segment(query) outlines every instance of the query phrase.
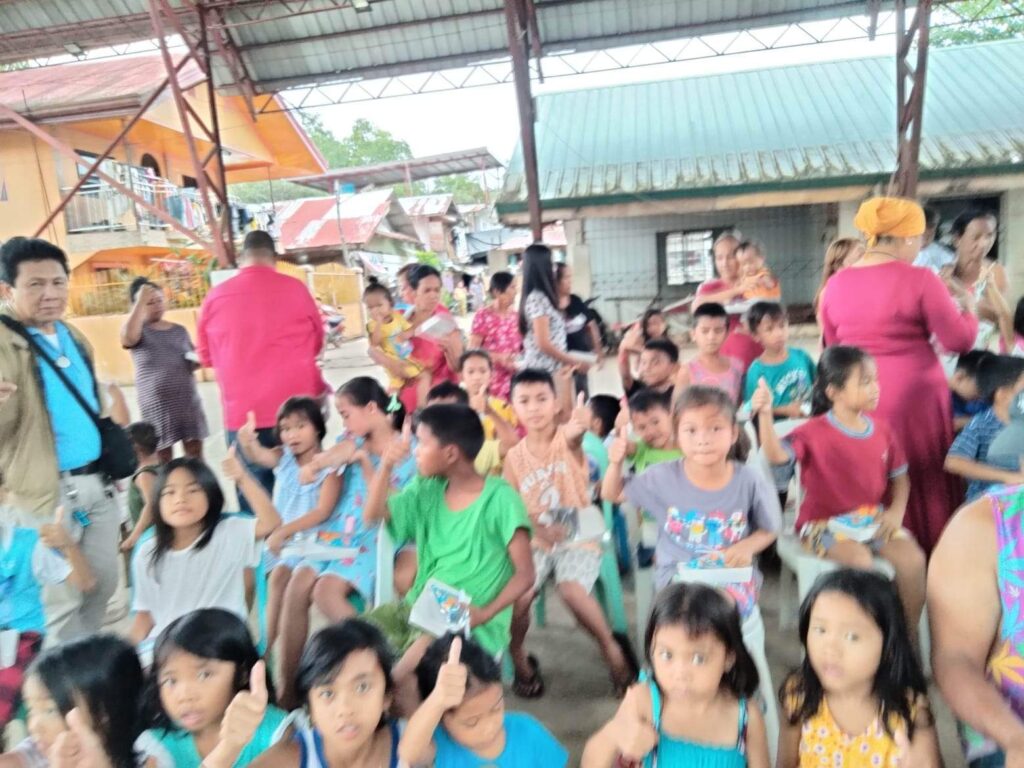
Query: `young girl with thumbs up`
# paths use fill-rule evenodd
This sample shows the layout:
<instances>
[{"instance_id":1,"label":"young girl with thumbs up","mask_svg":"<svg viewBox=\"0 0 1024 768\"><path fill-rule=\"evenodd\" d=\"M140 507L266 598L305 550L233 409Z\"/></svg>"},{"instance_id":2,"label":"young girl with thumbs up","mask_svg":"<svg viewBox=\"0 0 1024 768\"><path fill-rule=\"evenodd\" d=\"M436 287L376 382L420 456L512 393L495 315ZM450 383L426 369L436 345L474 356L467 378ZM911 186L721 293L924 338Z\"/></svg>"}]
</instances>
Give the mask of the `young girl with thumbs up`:
<instances>
[{"instance_id":1,"label":"young girl with thumbs up","mask_svg":"<svg viewBox=\"0 0 1024 768\"><path fill-rule=\"evenodd\" d=\"M901 446L887 425L873 416L880 394L877 369L873 359L857 347L837 345L824 350L813 389L813 417L781 440L774 429L772 392L765 381L760 382L751 403L759 416L764 455L787 476L798 463L803 496L795 527L806 550L849 567L871 569L876 555L892 563L908 626L917 627L925 600L925 554L909 532L902 527L910 491L906 459Z\"/></svg>"},{"instance_id":2,"label":"young girl with thumbs up","mask_svg":"<svg viewBox=\"0 0 1024 768\"><path fill-rule=\"evenodd\" d=\"M135 650L123 640L112 635L96 635L45 650L29 668L23 690L27 709L29 737L0 757L0 768L154 768L136 753L134 743L139 734L138 714L139 696L143 686L143 674Z\"/></svg>"},{"instance_id":3,"label":"young girl with thumbs up","mask_svg":"<svg viewBox=\"0 0 1024 768\"><path fill-rule=\"evenodd\" d=\"M765 721L753 696L759 685L758 671L744 644L739 615L734 604L721 591L702 584L675 584L662 591L655 602L645 636L646 669L639 683L628 691L613 719L587 741L581 764L583 768L625 768L663 766L701 768L767 768L770 764Z\"/></svg>"},{"instance_id":4,"label":"young girl with thumbs up","mask_svg":"<svg viewBox=\"0 0 1024 768\"><path fill-rule=\"evenodd\" d=\"M282 445L269 449L259 442L255 414L250 412L245 424L238 432L239 447L251 462L274 471L273 503L283 522L267 539L262 568L267 576L266 649L273 649L276 642L285 592L294 571L303 558L296 556L282 557L282 549L292 538L309 531L314 533L323 527L335 512L342 490L341 477L328 468L303 473L303 468L309 468L320 451L327 431L324 416L316 400L306 397L292 397L285 401L278 410L275 432Z\"/></svg>"},{"instance_id":5,"label":"young girl with thumbs up","mask_svg":"<svg viewBox=\"0 0 1024 768\"><path fill-rule=\"evenodd\" d=\"M245 596L244 570L258 565L260 557L259 542L280 525L280 518L264 488L244 467L232 445L222 467L224 474L237 483L251 504L256 517L224 515L224 494L211 469L201 460L189 458L174 459L162 468L155 486L154 535L140 544L132 561L133 602L134 621L128 637L136 644L158 635L174 620L199 608L223 608L244 619L248 614Z\"/></svg>"},{"instance_id":6,"label":"young girl with thumbs up","mask_svg":"<svg viewBox=\"0 0 1024 768\"><path fill-rule=\"evenodd\" d=\"M441 768L448 766L476 766L565 768L569 754L544 726L529 714L506 712L499 664L475 641L449 634L433 642L417 668L418 685L423 702L409 721L399 745L399 758L410 766L435 765Z\"/></svg>"},{"instance_id":7,"label":"young girl with thumbs up","mask_svg":"<svg viewBox=\"0 0 1024 768\"><path fill-rule=\"evenodd\" d=\"M290 732L286 713L274 706L273 687L244 622L232 613L219 609L202 609L177 619L164 630L155 645L154 662L143 699L144 720L149 729L140 737L137 747L141 753L153 759L155 768L242 768Z\"/></svg>"}]
</instances>

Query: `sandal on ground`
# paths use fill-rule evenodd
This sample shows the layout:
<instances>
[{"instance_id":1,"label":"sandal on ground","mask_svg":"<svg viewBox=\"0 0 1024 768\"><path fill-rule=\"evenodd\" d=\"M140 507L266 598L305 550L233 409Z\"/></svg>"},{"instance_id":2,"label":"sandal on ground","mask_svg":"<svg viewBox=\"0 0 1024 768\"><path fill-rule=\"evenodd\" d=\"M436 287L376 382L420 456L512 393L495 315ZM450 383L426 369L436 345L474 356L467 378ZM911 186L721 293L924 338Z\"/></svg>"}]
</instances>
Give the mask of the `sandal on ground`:
<instances>
[{"instance_id":1,"label":"sandal on ground","mask_svg":"<svg viewBox=\"0 0 1024 768\"><path fill-rule=\"evenodd\" d=\"M535 656L531 654L527 658L531 671L529 677L523 677L517 671L512 686L512 691L518 697L526 699L534 699L539 698L544 695L545 687L544 682L540 672L539 662Z\"/></svg>"}]
</instances>

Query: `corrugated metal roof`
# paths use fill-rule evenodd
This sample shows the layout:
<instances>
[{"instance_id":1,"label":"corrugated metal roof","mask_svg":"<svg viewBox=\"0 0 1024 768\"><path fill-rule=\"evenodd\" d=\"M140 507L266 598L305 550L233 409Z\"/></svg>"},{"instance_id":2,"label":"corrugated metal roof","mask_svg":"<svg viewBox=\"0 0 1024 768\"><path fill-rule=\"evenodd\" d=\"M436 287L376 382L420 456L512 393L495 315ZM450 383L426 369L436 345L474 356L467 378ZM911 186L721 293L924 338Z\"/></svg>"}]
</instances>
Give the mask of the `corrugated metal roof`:
<instances>
[{"instance_id":1,"label":"corrugated metal roof","mask_svg":"<svg viewBox=\"0 0 1024 768\"><path fill-rule=\"evenodd\" d=\"M258 89L267 92L289 86L349 78L436 71L508 56L503 0L371 0L370 11L362 14L328 0L308 0L298 5L298 12L265 0L203 0L208 7L218 7ZM585 51L709 33L865 13L865 0L613 0L535 0L540 37L545 51ZM147 0L5 0L0 3L0 62L65 53L65 45L73 43L85 49L146 40L152 36ZM197 16L185 0L171 0L185 26L196 26ZM220 87L234 83L230 70L218 64L215 80ZM883 10L893 4L884 0Z\"/></svg>"},{"instance_id":2,"label":"corrugated metal roof","mask_svg":"<svg viewBox=\"0 0 1024 768\"><path fill-rule=\"evenodd\" d=\"M347 183L359 188L370 186L387 186L401 184L411 180L419 180L502 167L500 162L484 147L361 166L333 169L315 176L296 177L294 181L333 192L336 183Z\"/></svg>"},{"instance_id":3,"label":"corrugated metal roof","mask_svg":"<svg viewBox=\"0 0 1024 768\"><path fill-rule=\"evenodd\" d=\"M536 241L531 232L521 230L516 232L500 244L495 250L511 252L522 252ZM540 241L552 248L564 248L568 244L563 224L558 222L544 226Z\"/></svg>"},{"instance_id":4,"label":"corrugated metal roof","mask_svg":"<svg viewBox=\"0 0 1024 768\"><path fill-rule=\"evenodd\" d=\"M537 97L537 146L541 199L550 207L621 201L630 198L714 194L713 190L734 193L740 189L834 182L838 180L887 178L895 164L895 87L893 59L882 57L811 64L552 94ZM1024 40L932 50L929 62L920 161L923 175L960 174L974 170L1010 167L1024 170ZM523 210L526 197L521 150L516 149L497 209L503 213Z\"/></svg>"},{"instance_id":5,"label":"corrugated metal roof","mask_svg":"<svg viewBox=\"0 0 1024 768\"><path fill-rule=\"evenodd\" d=\"M451 214L455 218L459 218L459 213L453 203L453 196L449 194L416 196L399 198L399 203L410 217L439 217Z\"/></svg>"},{"instance_id":6,"label":"corrugated metal roof","mask_svg":"<svg viewBox=\"0 0 1024 768\"><path fill-rule=\"evenodd\" d=\"M130 57L78 62L50 67L32 68L0 73L0 103L7 105L19 112L41 118L54 114L77 113L93 106L109 111L137 107L167 76L161 57L156 54ZM191 60L184 67L179 76L182 87L186 90L200 83L204 76Z\"/></svg>"},{"instance_id":7,"label":"corrugated metal roof","mask_svg":"<svg viewBox=\"0 0 1024 768\"><path fill-rule=\"evenodd\" d=\"M379 235L415 243L414 231L408 228L403 216L391 221L391 229L382 228L396 201L391 189L374 190L337 199L332 197L302 199L281 203L276 206L277 221L280 233L279 241L282 248L287 251L305 250L346 245L363 245Z\"/></svg>"}]
</instances>

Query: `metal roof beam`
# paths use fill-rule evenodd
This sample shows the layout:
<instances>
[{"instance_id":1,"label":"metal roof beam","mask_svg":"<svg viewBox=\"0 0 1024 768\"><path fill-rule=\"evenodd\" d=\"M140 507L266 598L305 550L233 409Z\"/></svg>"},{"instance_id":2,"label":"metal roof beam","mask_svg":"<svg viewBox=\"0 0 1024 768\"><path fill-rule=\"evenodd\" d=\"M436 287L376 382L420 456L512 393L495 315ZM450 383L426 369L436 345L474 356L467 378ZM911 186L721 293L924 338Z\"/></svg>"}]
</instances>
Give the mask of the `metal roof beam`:
<instances>
[{"instance_id":1,"label":"metal roof beam","mask_svg":"<svg viewBox=\"0 0 1024 768\"><path fill-rule=\"evenodd\" d=\"M215 188L198 153L196 139L191 126L190 117L194 118L213 144L219 164L223 164L219 130L212 132L205 125L185 98L166 40L165 21L178 28L177 22L167 0L149 0L149 11L154 35L158 41L185 141L199 190L199 198L212 231L212 251L221 267L228 267L234 264L233 242L230 236L225 237L223 225L226 220L230 226L226 194L226 182L224 188L225 195L221 200L222 209L219 228L214 225L218 220L210 196L210 188ZM206 84L209 90L214 120L217 120L216 104L208 51L202 52L182 36L189 49L189 56L199 65L207 79ZM207 42L204 30L200 43Z\"/></svg>"},{"instance_id":2,"label":"metal roof beam","mask_svg":"<svg viewBox=\"0 0 1024 768\"><path fill-rule=\"evenodd\" d=\"M896 39L897 139L897 165L889 184L890 194L908 197L916 196L919 174L919 161L929 44L930 18L933 0L917 0L917 6L908 26L906 19L908 0L897 0L896 7L897 32ZM909 60L916 42L916 63L912 65Z\"/></svg>"},{"instance_id":3,"label":"metal roof beam","mask_svg":"<svg viewBox=\"0 0 1024 768\"><path fill-rule=\"evenodd\" d=\"M535 136L535 106L531 89L528 55L529 45L525 0L504 0L509 49L511 54L521 136L521 146L527 191L527 198L531 229L536 242L542 239L542 217Z\"/></svg>"},{"instance_id":4,"label":"metal roof beam","mask_svg":"<svg viewBox=\"0 0 1024 768\"><path fill-rule=\"evenodd\" d=\"M307 78L285 79L283 87L296 89L296 93L279 95L288 104L285 108L267 99L259 112L272 112L287 108L302 109L331 105L353 103L414 94L488 86L512 82L512 64L507 52L494 51L495 61L470 67L444 70L439 68L425 77L417 77L415 73L389 77L300 86L293 81ZM731 44L713 46L701 37L691 37L672 51L653 43L643 44L628 57L619 57L614 49L594 52L548 54L545 58L547 65L546 78L561 77L696 60L733 54ZM734 33L733 40L743 35L760 44L763 50L791 49L820 43L863 39L867 33L865 25L857 18L843 18L824 33L818 33L800 24L790 24L770 41L744 30ZM832 35L832 31L841 25L857 29L855 34ZM792 32L800 32L799 42L793 42ZM695 55L694 44L698 45L701 52ZM341 93L329 93L332 87Z\"/></svg>"},{"instance_id":5,"label":"metal roof beam","mask_svg":"<svg viewBox=\"0 0 1024 768\"><path fill-rule=\"evenodd\" d=\"M446 24L486 17L498 16L504 13L503 7L469 11L418 19L413 19L366 28L353 29L295 38L288 38L244 45L239 48L242 52L328 40L343 39L363 35L406 30L423 26L442 23ZM543 9L584 4L593 0L550 0L542 5ZM539 32L535 38L535 55L539 55Z\"/></svg>"}]
</instances>

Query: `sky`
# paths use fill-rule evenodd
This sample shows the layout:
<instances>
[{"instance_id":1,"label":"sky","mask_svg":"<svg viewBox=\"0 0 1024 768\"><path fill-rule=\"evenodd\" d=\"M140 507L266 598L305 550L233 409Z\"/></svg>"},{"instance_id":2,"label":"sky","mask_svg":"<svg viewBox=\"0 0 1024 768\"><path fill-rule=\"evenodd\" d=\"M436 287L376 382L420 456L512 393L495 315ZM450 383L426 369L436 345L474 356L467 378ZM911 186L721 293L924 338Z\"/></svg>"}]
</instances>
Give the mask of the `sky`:
<instances>
[{"instance_id":1,"label":"sky","mask_svg":"<svg viewBox=\"0 0 1024 768\"><path fill-rule=\"evenodd\" d=\"M518 142L519 130L515 93L511 83L431 93L310 109L322 117L327 126L339 137L347 136L355 120L362 118L406 141L416 156L442 153L485 146L502 163L508 162ZM676 78L831 60L893 55L895 43L890 19L882 17L878 35L873 43L864 38L745 53L736 53L669 64L652 65L592 74L550 78L542 85L534 82L534 95L553 92ZM850 37L852 27L834 29L831 37ZM834 25L833 21L805 25L823 31ZM683 44L668 42L663 45L666 51L677 50ZM720 43L731 36L718 35L708 39ZM766 30L758 37L775 39L770 30ZM786 39L797 41L795 35Z\"/></svg>"}]
</instances>

